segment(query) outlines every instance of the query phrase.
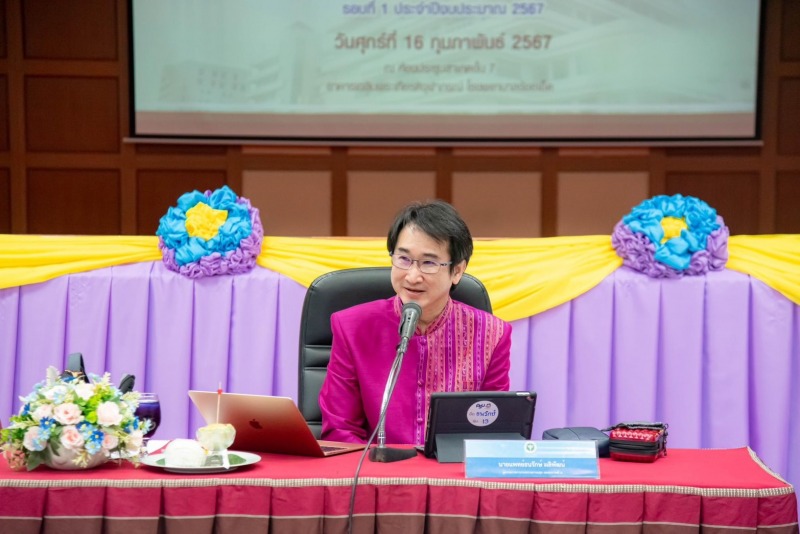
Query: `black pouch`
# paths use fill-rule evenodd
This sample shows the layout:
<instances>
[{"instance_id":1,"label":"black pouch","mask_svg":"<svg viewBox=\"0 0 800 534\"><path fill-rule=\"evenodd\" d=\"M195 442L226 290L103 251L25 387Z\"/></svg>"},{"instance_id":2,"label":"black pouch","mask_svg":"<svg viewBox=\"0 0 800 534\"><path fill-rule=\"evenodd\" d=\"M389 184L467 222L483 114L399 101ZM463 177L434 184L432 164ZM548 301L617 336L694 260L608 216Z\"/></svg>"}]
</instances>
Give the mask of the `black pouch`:
<instances>
[{"instance_id":1,"label":"black pouch","mask_svg":"<svg viewBox=\"0 0 800 534\"><path fill-rule=\"evenodd\" d=\"M592 427L568 427L564 428L554 428L543 431L542 440L565 440L580 441L591 440L595 441L597 448L599 457L609 457L609 436L599 429Z\"/></svg>"},{"instance_id":2,"label":"black pouch","mask_svg":"<svg viewBox=\"0 0 800 534\"><path fill-rule=\"evenodd\" d=\"M60 377L66 381L75 380L89 382L89 378L86 374L82 353L73 353L68 355L68 360L66 369L62 373Z\"/></svg>"},{"instance_id":3,"label":"black pouch","mask_svg":"<svg viewBox=\"0 0 800 534\"><path fill-rule=\"evenodd\" d=\"M659 422L637 422L620 423L608 429L610 433L610 457L615 460L650 463L667 454L667 434L668 424Z\"/></svg>"},{"instance_id":4,"label":"black pouch","mask_svg":"<svg viewBox=\"0 0 800 534\"><path fill-rule=\"evenodd\" d=\"M64 381L77 380L87 382L91 382L86 372L82 353L73 353L68 355L68 360L66 369L62 372L61 377ZM118 389L123 394L133 390L135 379L134 375L126 374L119 383Z\"/></svg>"}]
</instances>

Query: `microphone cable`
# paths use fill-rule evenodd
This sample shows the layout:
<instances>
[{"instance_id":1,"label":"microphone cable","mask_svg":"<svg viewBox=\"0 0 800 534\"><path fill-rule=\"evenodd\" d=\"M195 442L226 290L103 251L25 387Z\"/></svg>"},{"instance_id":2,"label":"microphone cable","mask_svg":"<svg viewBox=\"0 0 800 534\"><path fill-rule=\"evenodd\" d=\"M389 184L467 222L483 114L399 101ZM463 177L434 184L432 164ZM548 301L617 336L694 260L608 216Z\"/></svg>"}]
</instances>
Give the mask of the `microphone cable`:
<instances>
[{"instance_id":1,"label":"microphone cable","mask_svg":"<svg viewBox=\"0 0 800 534\"><path fill-rule=\"evenodd\" d=\"M406 351L408 342L422 313L421 307L415 303L411 302L404 305L401 314L401 322L399 327L400 341L396 347L396 353L394 363L390 371L388 380L392 381L391 385L387 383L390 397L399 373L398 361L401 361ZM377 425L367 441L356 468L351 491L348 514L348 534L352 534L354 514L355 499L359 475L365 458L369 452L371 446L380 430L385 428L385 420L390 398L385 396ZM381 443L383 443L384 435L382 435ZM403 332L405 327L407 331Z\"/></svg>"},{"instance_id":2,"label":"microphone cable","mask_svg":"<svg viewBox=\"0 0 800 534\"><path fill-rule=\"evenodd\" d=\"M357 465L351 489L348 516L348 526L347 530L348 534L352 534L355 499L359 475L363 462L367 455L370 447L374 440L382 423L386 416L386 412L388 409L388 403L387 406L380 415L378 423L370 436L360 457Z\"/></svg>"}]
</instances>

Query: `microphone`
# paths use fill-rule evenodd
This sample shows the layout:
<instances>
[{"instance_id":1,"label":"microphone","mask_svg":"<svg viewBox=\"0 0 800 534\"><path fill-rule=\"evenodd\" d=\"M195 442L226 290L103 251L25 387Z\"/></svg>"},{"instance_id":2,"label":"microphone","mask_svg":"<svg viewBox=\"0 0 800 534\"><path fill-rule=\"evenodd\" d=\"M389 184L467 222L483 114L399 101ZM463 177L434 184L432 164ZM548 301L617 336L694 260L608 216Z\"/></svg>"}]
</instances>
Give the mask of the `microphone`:
<instances>
[{"instance_id":1,"label":"microphone","mask_svg":"<svg viewBox=\"0 0 800 534\"><path fill-rule=\"evenodd\" d=\"M400 344L398 348L398 352L406 353L408 342L414 333L422 312L421 307L417 304L413 302L409 302L403 305L401 313L401 321L399 326Z\"/></svg>"},{"instance_id":2,"label":"microphone","mask_svg":"<svg viewBox=\"0 0 800 534\"><path fill-rule=\"evenodd\" d=\"M412 301L403 305L401 313L401 321L399 326L400 342L397 348L396 356L387 380L382 401L378 425L376 429L378 441L377 447L370 449L369 457L372 462L393 462L410 458L416 456L416 449L399 449L386 447L385 420L389 402L397 380L403 357L406 351L409 339L413 336L422 313L421 307Z\"/></svg>"}]
</instances>

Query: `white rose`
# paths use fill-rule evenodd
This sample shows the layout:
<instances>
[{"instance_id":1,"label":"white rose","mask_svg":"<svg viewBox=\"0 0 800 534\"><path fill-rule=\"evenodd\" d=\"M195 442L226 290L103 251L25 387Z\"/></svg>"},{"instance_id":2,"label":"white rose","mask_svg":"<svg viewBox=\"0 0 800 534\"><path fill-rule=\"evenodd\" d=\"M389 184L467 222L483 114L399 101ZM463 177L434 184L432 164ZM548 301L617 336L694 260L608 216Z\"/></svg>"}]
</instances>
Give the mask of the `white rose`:
<instances>
[{"instance_id":1,"label":"white rose","mask_svg":"<svg viewBox=\"0 0 800 534\"><path fill-rule=\"evenodd\" d=\"M73 403L65 403L56 406L53 413L54 418L63 425L74 425L83 420L83 416L80 407Z\"/></svg>"},{"instance_id":2,"label":"white rose","mask_svg":"<svg viewBox=\"0 0 800 534\"><path fill-rule=\"evenodd\" d=\"M47 400L53 400L57 396L63 398L67 393L67 386L54 386L44 392L44 395Z\"/></svg>"},{"instance_id":3,"label":"white rose","mask_svg":"<svg viewBox=\"0 0 800 534\"><path fill-rule=\"evenodd\" d=\"M35 427L30 427L26 432L23 439L23 447L32 451L41 451L46 447L47 443L40 438L41 428L37 426Z\"/></svg>"},{"instance_id":4,"label":"white rose","mask_svg":"<svg viewBox=\"0 0 800 534\"><path fill-rule=\"evenodd\" d=\"M110 433L105 433L105 435L102 444L102 448L106 450L113 450L118 446L119 442L118 438L114 435Z\"/></svg>"},{"instance_id":5,"label":"white rose","mask_svg":"<svg viewBox=\"0 0 800 534\"><path fill-rule=\"evenodd\" d=\"M44 404L37 407L31 414L32 419L37 422L40 422L42 418L47 418L52 417L53 411L53 404Z\"/></svg>"},{"instance_id":6,"label":"white rose","mask_svg":"<svg viewBox=\"0 0 800 534\"><path fill-rule=\"evenodd\" d=\"M91 398L94 394L95 390L95 386L93 384L82 382L74 387L75 394L83 400L87 400Z\"/></svg>"},{"instance_id":7,"label":"white rose","mask_svg":"<svg viewBox=\"0 0 800 534\"><path fill-rule=\"evenodd\" d=\"M97 421L100 426L112 426L120 424L122 420L122 415L120 412L119 407L116 403L107 401L98 405L97 410Z\"/></svg>"},{"instance_id":8,"label":"white rose","mask_svg":"<svg viewBox=\"0 0 800 534\"><path fill-rule=\"evenodd\" d=\"M128 436L126 443L126 449L130 452L138 452L141 448L143 444L143 432L140 430L133 430Z\"/></svg>"},{"instance_id":9,"label":"white rose","mask_svg":"<svg viewBox=\"0 0 800 534\"><path fill-rule=\"evenodd\" d=\"M66 426L61 430L60 443L66 448L70 450L76 450L84 445L84 438L74 425Z\"/></svg>"}]
</instances>

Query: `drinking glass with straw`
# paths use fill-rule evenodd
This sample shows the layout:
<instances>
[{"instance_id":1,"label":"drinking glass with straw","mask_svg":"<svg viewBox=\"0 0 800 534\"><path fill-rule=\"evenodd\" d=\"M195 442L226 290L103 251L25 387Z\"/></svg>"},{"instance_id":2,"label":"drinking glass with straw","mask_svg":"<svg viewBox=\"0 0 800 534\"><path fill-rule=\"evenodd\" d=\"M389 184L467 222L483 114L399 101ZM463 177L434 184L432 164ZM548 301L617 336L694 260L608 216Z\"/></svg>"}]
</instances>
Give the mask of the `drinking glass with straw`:
<instances>
[{"instance_id":1,"label":"drinking glass with straw","mask_svg":"<svg viewBox=\"0 0 800 534\"><path fill-rule=\"evenodd\" d=\"M221 465L226 469L230 468L227 449L233 442L235 438L235 430L232 425L220 423L220 410L223 390L220 382L217 392L217 402L215 422L198 429L196 435L197 439L200 443L209 453L209 457L207 461L207 465L213 465L221 459Z\"/></svg>"}]
</instances>

